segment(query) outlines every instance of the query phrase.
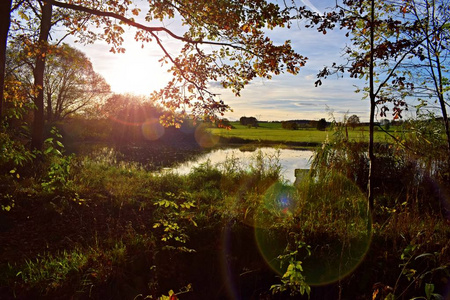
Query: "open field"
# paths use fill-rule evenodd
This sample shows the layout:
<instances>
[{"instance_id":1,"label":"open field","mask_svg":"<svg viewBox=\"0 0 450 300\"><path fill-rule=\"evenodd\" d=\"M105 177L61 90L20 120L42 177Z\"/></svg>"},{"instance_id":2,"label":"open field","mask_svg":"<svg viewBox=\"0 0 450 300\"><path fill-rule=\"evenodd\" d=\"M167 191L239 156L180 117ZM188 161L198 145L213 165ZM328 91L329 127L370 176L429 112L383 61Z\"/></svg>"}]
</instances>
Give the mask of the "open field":
<instances>
[{"instance_id":1,"label":"open field","mask_svg":"<svg viewBox=\"0 0 450 300\"><path fill-rule=\"evenodd\" d=\"M326 131L322 131L315 129L309 129L289 130L281 128L281 123L260 123L258 128L249 128L240 124L237 122L231 122L234 128L230 130L219 128L214 128L210 129L211 133L218 136L226 138L237 138L246 140L257 141L297 143L316 144L323 143L327 137L330 138L336 132L328 127ZM368 127L356 127L353 131L352 127L348 129L349 140L361 142L368 141L369 134ZM382 131L375 131L375 142L391 142L392 138ZM395 128L391 127L390 134L394 133Z\"/></svg>"}]
</instances>

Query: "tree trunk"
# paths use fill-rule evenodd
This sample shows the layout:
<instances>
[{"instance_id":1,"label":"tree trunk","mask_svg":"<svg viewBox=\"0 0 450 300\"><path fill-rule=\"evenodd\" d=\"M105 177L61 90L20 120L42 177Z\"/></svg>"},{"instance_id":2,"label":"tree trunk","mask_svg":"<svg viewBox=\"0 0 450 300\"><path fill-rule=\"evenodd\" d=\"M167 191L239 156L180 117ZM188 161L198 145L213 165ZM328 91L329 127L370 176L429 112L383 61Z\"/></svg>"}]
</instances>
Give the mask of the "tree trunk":
<instances>
[{"instance_id":1,"label":"tree trunk","mask_svg":"<svg viewBox=\"0 0 450 300\"><path fill-rule=\"evenodd\" d=\"M6 54L8 33L10 25L10 15L12 3L12 0L1 0L0 3L0 120L2 119L4 112L4 96L5 78Z\"/></svg>"},{"instance_id":2,"label":"tree trunk","mask_svg":"<svg viewBox=\"0 0 450 300\"><path fill-rule=\"evenodd\" d=\"M48 92L47 95L47 100L46 98L47 106L47 122L52 122L53 117L52 110L52 97L51 93Z\"/></svg>"},{"instance_id":3,"label":"tree trunk","mask_svg":"<svg viewBox=\"0 0 450 300\"><path fill-rule=\"evenodd\" d=\"M442 94L441 93L441 97L439 97L439 100L443 117L444 126L447 139L447 161L449 170L450 172L450 130L449 121L446 108L446 104Z\"/></svg>"},{"instance_id":4,"label":"tree trunk","mask_svg":"<svg viewBox=\"0 0 450 300\"><path fill-rule=\"evenodd\" d=\"M374 82L374 34L375 28L374 24L375 18L375 0L371 0L371 8L370 31L370 54L369 77L369 91L370 105L369 140L369 147L368 151L369 159L368 191L368 221L371 225L371 219L374 207L374 194L373 196L374 188L373 184L374 164L375 157L374 154L374 120L376 104Z\"/></svg>"},{"instance_id":5,"label":"tree trunk","mask_svg":"<svg viewBox=\"0 0 450 300\"><path fill-rule=\"evenodd\" d=\"M438 97L442 113L445 130L447 141L447 161L449 170L450 172L450 133L449 122L446 107L446 103L444 97L444 87L443 82L444 80L442 72L443 67L441 63L440 59L438 55L436 55L436 59L438 74L438 82L439 82L437 86L438 93Z\"/></svg>"},{"instance_id":6,"label":"tree trunk","mask_svg":"<svg viewBox=\"0 0 450 300\"><path fill-rule=\"evenodd\" d=\"M40 32L38 44L39 49L36 60L36 64L33 72L34 78L34 88L36 89L37 95L34 100L35 106L31 145L32 149L42 150L44 139L44 91L43 86L44 82L45 60L46 52L48 44L48 37L51 26L52 10L52 3L44 1L44 6L43 4Z\"/></svg>"}]
</instances>

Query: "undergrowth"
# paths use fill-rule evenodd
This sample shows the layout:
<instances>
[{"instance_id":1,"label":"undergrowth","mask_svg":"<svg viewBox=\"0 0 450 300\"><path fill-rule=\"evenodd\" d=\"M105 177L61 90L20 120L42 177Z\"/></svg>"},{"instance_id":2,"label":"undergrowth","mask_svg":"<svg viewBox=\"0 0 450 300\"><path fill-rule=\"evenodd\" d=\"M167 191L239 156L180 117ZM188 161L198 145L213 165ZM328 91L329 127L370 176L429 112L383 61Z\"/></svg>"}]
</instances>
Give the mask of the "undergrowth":
<instances>
[{"instance_id":1,"label":"undergrowth","mask_svg":"<svg viewBox=\"0 0 450 300\"><path fill-rule=\"evenodd\" d=\"M245 274L257 274L255 264L263 257L274 271L265 292L275 291L274 300L298 294L314 296L316 284L337 284L340 296L369 298L422 296L443 293L442 280L448 280L449 242L450 231L440 203L440 194L427 192L446 174L437 176L431 172L412 177L410 172L419 170L420 161L411 162L405 149L382 148L384 155L380 155L377 181L376 212L373 220L367 220L365 189L368 160L361 144L340 140L343 136L338 134L318 150L310 173L295 187L280 180L280 166L276 156L268 157L257 151L250 169L245 168L234 158L229 158L225 164L217 166L207 163L193 169L188 175L148 172L138 164L116 161L107 154L94 158L67 157L47 147L49 159L39 168L46 171L38 176L32 172L19 177L7 169L8 186L2 187L3 203L14 201L14 207L0 212L22 221L27 230L36 230L48 244L55 243L54 248L27 249L27 258L2 261L0 274L1 296L54 297L132 298L139 295L148 295L156 298L170 291L189 286L179 297L203 297L202 289L212 290L190 283L220 272L220 264L211 258L227 249L222 240L227 230L248 239L229 238L239 244L246 245L224 254L228 265L239 266L234 276L239 279ZM13 222L1 242L7 242L22 233ZM56 223L61 239L44 235ZM357 276L361 276L360 288L350 289ZM64 244L64 239L72 239L71 248ZM257 250L247 250L247 242ZM27 221L27 215L32 215L34 221ZM220 283L210 288L220 290ZM371 230L366 230L369 222L373 224ZM343 291L345 283L350 287Z\"/></svg>"}]
</instances>

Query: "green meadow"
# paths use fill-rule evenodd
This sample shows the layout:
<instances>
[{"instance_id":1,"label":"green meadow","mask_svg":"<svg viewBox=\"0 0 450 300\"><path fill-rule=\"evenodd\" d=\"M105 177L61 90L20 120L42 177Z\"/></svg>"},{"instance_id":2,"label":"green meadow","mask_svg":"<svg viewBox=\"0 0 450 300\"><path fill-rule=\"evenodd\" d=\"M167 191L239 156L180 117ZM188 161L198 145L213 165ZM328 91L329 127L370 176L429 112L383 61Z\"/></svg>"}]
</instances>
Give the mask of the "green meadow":
<instances>
[{"instance_id":1,"label":"green meadow","mask_svg":"<svg viewBox=\"0 0 450 300\"><path fill-rule=\"evenodd\" d=\"M249 127L239 124L239 122L231 122L233 129L219 128L213 128L209 129L212 134L228 139L235 138L252 141L267 142L294 143L315 144L322 144L326 139L330 139L337 131L332 127L327 127L327 129L323 131L312 128L293 130L283 129L281 123L259 123L259 127ZM348 135L349 141L360 142L364 142L368 141L369 135L368 126L361 126L354 129L348 128ZM377 130L375 133L375 142L392 142L392 138L382 130ZM388 133L393 134L395 133L395 127L391 127Z\"/></svg>"}]
</instances>

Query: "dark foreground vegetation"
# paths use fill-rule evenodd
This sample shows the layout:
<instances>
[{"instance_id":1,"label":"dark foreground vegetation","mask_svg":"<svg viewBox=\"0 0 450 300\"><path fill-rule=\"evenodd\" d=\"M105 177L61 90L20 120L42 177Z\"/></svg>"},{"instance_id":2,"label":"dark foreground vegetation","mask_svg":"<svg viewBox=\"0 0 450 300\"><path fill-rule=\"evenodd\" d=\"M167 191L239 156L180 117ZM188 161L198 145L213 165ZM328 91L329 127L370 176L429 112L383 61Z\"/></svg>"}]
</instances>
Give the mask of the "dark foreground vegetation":
<instances>
[{"instance_id":1,"label":"dark foreground vegetation","mask_svg":"<svg viewBox=\"0 0 450 300\"><path fill-rule=\"evenodd\" d=\"M297 186L286 185L279 177L280 169L276 157L267 157L257 151L251 169L242 169L237 161L232 159L222 166L203 165L184 176L168 173L152 173L136 163L117 160L105 153L93 157L65 155L57 134L47 140L45 149L33 166L22 167L11 159L2 160L0 230L0 299L37 299L142 299L148 296L165 299L175 295L180 299L282 299L306 297L313 299L409 299L413 297L448 297L450 248L448 168L441 133L429 130L440 126L428 120L415 122L415 129L402 136L403 144L378 144L375 177L375 209L371 223L366 217L366 194L368 163L366 148L360 143L346 141L343 129L336 125L332 139L317 149L311 170ZM16 160L26 161L33 153L24 149L13 153Z\"/></svg>"}]
</instances>

